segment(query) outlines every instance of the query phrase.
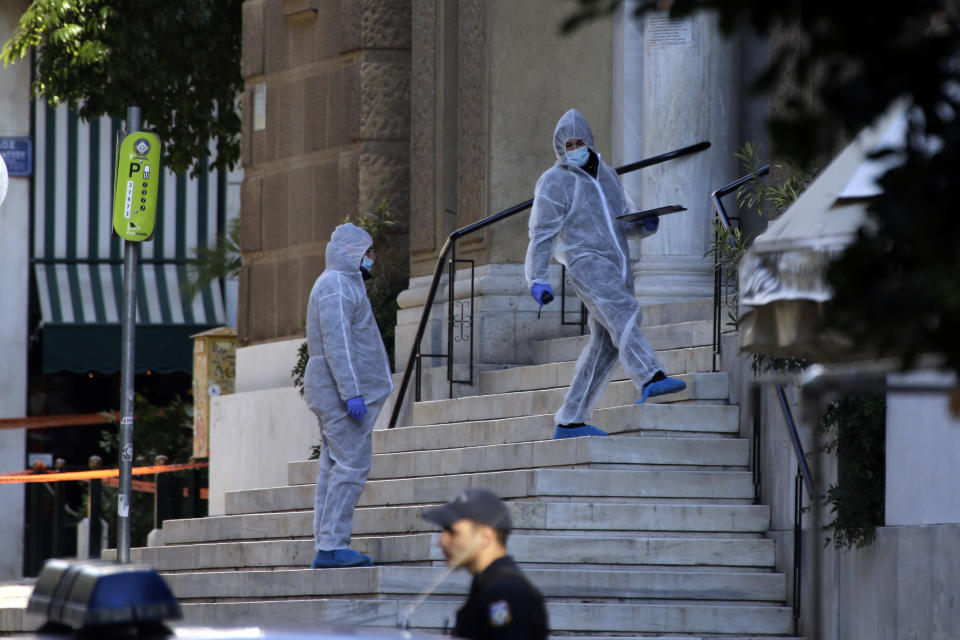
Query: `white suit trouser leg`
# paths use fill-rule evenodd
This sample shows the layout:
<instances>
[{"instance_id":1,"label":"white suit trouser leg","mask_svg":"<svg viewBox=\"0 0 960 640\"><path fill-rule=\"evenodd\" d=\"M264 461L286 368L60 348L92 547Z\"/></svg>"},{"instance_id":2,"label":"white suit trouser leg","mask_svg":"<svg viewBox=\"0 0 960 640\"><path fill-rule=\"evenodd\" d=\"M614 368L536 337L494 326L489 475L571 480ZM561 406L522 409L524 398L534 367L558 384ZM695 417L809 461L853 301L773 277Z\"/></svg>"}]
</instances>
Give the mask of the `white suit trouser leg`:
<instances>
[{"instance_id":1,"label":"white suit trouser leg","mask_svg":"<svg viewBox=\"0 0 960 640\"><path fill-rule=\"evenodd\" d=\"M383 400L367 405L368 410L362 420L358 422L345 413L340 417L326 422L320 421L321 443L315 498L314 529L316 550L331 550L349 547L353 524L354 510L365 485L372 461L372 429L383 405Z\"/></svg>"},{"instance_id":2,"label":"white suit trouser leg","mask_svg":"<svg viewBox=\"0 0 960 640\"><path fill-rule=\"evenodd\" d=\"M554 418L557 424L588 422L608 383L618 359L638 390L663 366L656 357L652 346L640 328L642 313L638 301L623 287L602 287L602 301L595 301L590 290L580 296L588 308L591 336L588 345L578 358L573 379L562 406Z\"/></svg>"}]
</instances>

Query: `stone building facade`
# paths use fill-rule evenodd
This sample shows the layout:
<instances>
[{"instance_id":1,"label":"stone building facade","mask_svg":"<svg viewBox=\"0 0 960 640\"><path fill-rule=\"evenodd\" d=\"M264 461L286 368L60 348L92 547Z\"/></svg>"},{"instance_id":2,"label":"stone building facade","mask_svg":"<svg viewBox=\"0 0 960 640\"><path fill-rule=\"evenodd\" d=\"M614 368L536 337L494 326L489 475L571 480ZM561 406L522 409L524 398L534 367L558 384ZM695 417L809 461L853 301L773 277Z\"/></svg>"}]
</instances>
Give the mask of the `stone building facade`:
<instances>
[{"instance_id":1,"label":"stone building facade","mask_svg":"<svg viewBox=\"0 0 960 640\"><path fill-rule=\"evenodd\" d=\"M291 385L290 373L303 340L304 307L311 284L323 267L325 244L335 224L373 208L385 196L404 225L391 247L411 273L406 290L398 296L394 380L400 388L441 248L451 231L531 198L537 178L556 161L552 141L556 120L573 106L588 118L604 161L615 167L708 139L711 150L626 177L625 187L639 208L680 203L689 211L665 218L658 233L630 247L639 298L644 302L712 298L713 262L705 255L712 228L711 192L739 175L733 155L742 140L750 139L751 105L742 99L751 61L761 59L741 37L722 38L715 15L698 15L666 28L678 38L648 38L648 33L665 25L630 17L635 2L564 35L560 25L578 6L576 0L248 0L244 3L243 258L238 325L237 392L212 403L211 450L211 513L223 513L225 492L286 483L286 462L300 457L316 441L315 424ZM579 325L562 325L560 300L539 310L523 278L528 216L526 212L460 240L456 257L472 260L475 272L459 262L453 294L454 332L448 330L448 282L443 278L421 344L421 354L445 354L453 342L453 377L459 381L480 370L531 362L533 340L579 333ZM421 384L411 383L397 411L397 425L410 424L409 406L418 386L425 400L475 393L475 389L447 381L446 359L424 357ZM378 427L387 426L398 394L393 395L381 413ZM576 299L566 299L567 322L581 317ZM560 294L560 265L550 278Z\"/></svg>"},{"instance_id":2,"label":"stone building facade","mask_svg":"<svg viewBox=\"0 0 960 640\"><path fill-rule=\"evenodd\" d=\"M440 248L449 232L530 197L536 177L553 163L552 133L557 117L574 105L589 117L601 146L614 149L612 115L613 31L604 19L564 37L558 24L573 5L546 0L356 0L248 0L244 4L243 119L242 270L238 325L241 344L257 344L302 336L305 301L314 278L322 270L324 245L336 223L371 210L385 197L403 226L392 242L393 259L410 266L411 288L400 297L401 317L397 341L398 367L410 346L409 326L422 307L423 277L432 272ZM521 217L465 239L458 247L458 256L475 260L477 265L512 265L506 275L480 275L510 309L491 321L490 329L510 340L499 340L501 353L511 352L518 304L532 318L536 313L530 304L508 302L504 296L521 300L525 290L519 274L526 242L526 216Z\"/></svg>"},{"instance_id":3,"label":"stone building facade","mask_svg":"<svg viewBox=\"0 0 960 640\"><path fill-rule=\"evenodd\" d=\"M405 226L393 240L394 259L410 267L409 288L400 295L395 347L398 370L405 365L440 250L449 232L530 198L538 176L553 163L552 134L558 117L574 106L588 117L605 162L616 166L705 140L712 141L711 151L625 177L625 187L639 208L682 203L690 212L665 219L659 234L632 247L638 295L644 302L699 299L713 296L713 264L704 254L712 237L710 193L738 175L734 153L762 116L743 96L752 60L762 58L743 37L723 38L714 15L702 13L673 24L664 12L638 20L629 15L632 4L564 35L559 27L577 3L550 0L247 0L244 5L243 255L238 326L242 345L302 337L305 302L311 283L323 267L323 247L334 225L371 209L384 197ZM493 366L525 362L531 340L572 331L560 323L559 304L538 310L527 293L522 274L527 216L523 214L460 240L456 257L474 261L470 348L479 364ZM422 344L426 353L442 353L447 343L443 303ZM466 281L454 291L461 308L472 287Z\"/></svg>"},{"instance_id":4,"label":"stone building facade","mask_svg":"<svg viewBox=\"0 0 960 640\"><path fill-rule=\"evenodd\" d=\"M306 303L313 282L324 266L324 246L336 224L374 210L384 198L397 218L406 221L409 207L410 1L402 0L247 0L243 6L243 74L247 83L242 99L244 176L241 214L243 267L240 277L238 331L242 345L302 336ZM394 242L398 260L406 261L406 238L402 229Z\"/></svg>"},{"instance_id":5,"label":"stone building facade","mask_svg":"<svg viewBox=\"0 0 960 640\"><path fill-rule=\"evenodd\" d=\"M27 177L11 177L8 181L6 195L0 203L0 270L4 275L1 291L4 301L0 314L0 356L5 364L0 375L0 418L23 417L27 412L28 345L29 265L31 179ZM0 68L0 136L31 136L30 64L17 64ZM0 507L6 526L0 528L0 582L21 576L24 545L22 524L25 512L25 496L23 486L14 484L0 487ZM26 431L22 429L0 429L0 469L7 471L22 469L26 455ZM25 0L14 0L0 5L0 42L5 42L15 31L19 18L29 5Z\"/></svg>"}]
</instances>

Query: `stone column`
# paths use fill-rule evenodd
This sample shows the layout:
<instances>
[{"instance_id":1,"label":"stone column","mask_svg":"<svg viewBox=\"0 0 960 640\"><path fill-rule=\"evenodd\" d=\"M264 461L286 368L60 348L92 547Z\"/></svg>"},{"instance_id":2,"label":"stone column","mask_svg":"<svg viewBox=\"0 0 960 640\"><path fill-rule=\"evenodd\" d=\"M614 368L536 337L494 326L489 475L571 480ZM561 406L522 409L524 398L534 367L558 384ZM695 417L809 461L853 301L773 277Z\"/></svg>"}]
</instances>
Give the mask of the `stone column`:
<instances>
[{"instance_id":1,"label":"stone column","mask_svg":"<svg viewBox=\"0 0 960 640\"><path fill-rule=\"evenodd\" d=\"M735 38L727 39L720 32L716 14L701 12L679 21L668 20L666 12L653 12L640 19L634 18L629 7L616 18L615 27L618 41L615 86L615 130L622 155L617 161L630 162L709 139L713 146L707 151L643 170L625 179L626 189L636 205L642 209L681 203L688 211L662 218L660 232L632 246L637 296L645 303L679 301L708 298L713 295L713 262L704 255L711 239L713 212L709 194L736 177L735 153L739 126L737 51Z\"/></svg>"},{"instance_id":2,"label":"stone column","mask_svg":"<svg viewBox=\"0 0 960 640\"><path fill-rule=\"evenodd\" d=\"M611 33L609 20L598 20L569 35L560 35L558 25L568 10L554 0L426 0L413 4L411 144L411 277L409 289L397 297L400 308L395 340L398 370L406 365L438 255L446 236L456 229L531 198L537 178L555 162L551 136L558 118L573 106L585 113L603 150L611 147ZM528 212L524 212L459 241L456 257L475 261L474 298L471 302L470 270L460 262L453 294L455 302L454 361L457 372L465 368L472 348L475 367L486 368L530 362L532 341L580 332L578 326L560 324L560 300L540 310L529 294L522 268L528 239ZM448 348L446 280L442 281L422 345L422 353L445 353ZM430 372L425 373L425 398L447 397L445 360L425 359L425 368L444 366L431 383ZM579 302L567 299L567 317L571 322L579 316ZM556 266L552 280L559 297L560 269ZM459 322L461 310L467 310L467 323ZM464 339L465 327L472 329L472 339Z\"/></svg>"}]
</instances>

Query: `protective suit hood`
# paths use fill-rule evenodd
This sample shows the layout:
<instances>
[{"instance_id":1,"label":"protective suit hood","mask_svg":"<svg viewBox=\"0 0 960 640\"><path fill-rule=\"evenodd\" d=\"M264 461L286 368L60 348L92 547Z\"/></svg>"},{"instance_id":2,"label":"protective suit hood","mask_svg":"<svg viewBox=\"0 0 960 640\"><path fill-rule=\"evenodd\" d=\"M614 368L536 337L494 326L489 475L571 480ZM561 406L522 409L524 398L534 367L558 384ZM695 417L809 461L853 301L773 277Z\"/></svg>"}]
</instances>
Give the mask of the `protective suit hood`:
<instances>
[{"instance_id":1,"label":"protective suit hood","mask_svg":"<svg viewBox=\"0 0 960 640\"><path fill-rule=\"evenodd\" d=\"M580 138L586 146L595 152L593 133L584 116L576 109L569 109L559 120L554 131L554 150L559 162L563 162L565 158L565 142L571 138Z\"/></svg>"},{"instance_id":2,"label":"protective suit hood","mask_svg":"<svg viewBox=\"0 0 960 640\"><path fill-rule=\"evenodd\" d=\"M364 230L351 223L345 223L336 227L326 248L326 269L349 273L358 272L362 257L372 245L372 237Z\"/></svg>"}]
</instances>

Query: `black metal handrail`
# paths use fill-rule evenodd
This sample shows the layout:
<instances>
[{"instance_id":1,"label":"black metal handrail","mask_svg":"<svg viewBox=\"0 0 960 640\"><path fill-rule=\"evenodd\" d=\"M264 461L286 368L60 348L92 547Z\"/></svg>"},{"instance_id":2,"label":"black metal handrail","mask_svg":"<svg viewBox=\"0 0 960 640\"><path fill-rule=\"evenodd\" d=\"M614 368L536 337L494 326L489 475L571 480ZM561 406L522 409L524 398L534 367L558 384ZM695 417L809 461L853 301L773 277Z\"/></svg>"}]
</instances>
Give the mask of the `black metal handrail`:
<instances>
[{"instance_id":1,"label":"black metal handrail","mask_svg":"<svg viewBox=\"0 0 960 640\"><path fill-rule=\"evenodd\" d=\"M769 173L770 165L765 166L726 185L715 191L711 194L711 199L721 221L725 228L730 229L729 217L723 204L721 198L735 191L748 182L756 179Z\"/></svg>"},{"instance_id":2,"label":"black metal handrail","mask_svg":"<svg viewBox=\"0 0 960 640\"><path fill-rule=\"evenodd\" d=\"M720 224L727 230L732 229L731 218L727 213L722 201L723 197L737 190L743 185L752 180L756 179L769 173L769 164L754 172L744 176L718 189L710 195ZM712 359L713 371L717 371L717 361L720 354L720 346L722 329L721 318L722 314L720 300L722 293L723 285L719 255L715 253L714 260L714 294L713 317L713 350ZM730 242L733 247L734 242L731 237Z\"/></svg>"},{"instance_id":3,"label":"black metal handrail","mask_svg":"<svg viewBox=\"0 0 960 640\"><path fill-rule=\"evenodd\" d=\"M456 230L449 235L440 251L431 283L411 350L394 404L388 428L394 428L398 419L413 371L418 366L421 357L420 346L443 273L448 254L454 249L456 241L460 238L510 217L531 207L534 199L530 199L471 224ZM704 150L710 147L710 141L701 142L619 167L615 171L620 175ZM448 285L451 295L455 284L455 274L452 269ZM452 352L448 354L448 380L452 362Z\"/></svg>"},{"instance_id":4,"label":"black metal handrail","mask_svg":"<svg viewBox=\"0 0 960 640\"><path fill-rule=\"evenodd\" d=\"M779 382L775 385L794 448L800 464L804 481L806 485L809 495L813 496L813 484L802 445L782 386ZM730 219L722 202L721 198L735 191L748 182L769 173L770 166L766 165L758 170L740 178L713 192L711 198L720 223L727 229L731 228ZM715 289L714 316L715 356L718 345L717 341L719 300Z\"/></svg>"},{"instance_id":5,"label":"black metal handrail","mask_svg":"<svg viewBox=\"0 0 960 640\"><path fill-rule=\"evenodd\" d=\"M802 520L804 511L802 490L805 485L809 496L815 496L814 485L804 449L782 384L776 382L775 387L779 402L798 463L794 486L794 563L792 607L793 611L794 633L798 634L801 602L802 542ZM730 220L722 201L723 197L737 190L743 185L769 173L770 166L767 165L712 192L711 198L720 224L729 231L732 227ZM755 393L753 405L754 414L753 435L753 477L756 502L760 502L762 474L759 459L761 447L761 425L759 415L761 409L759 393ZM720 271L719 256L715 256L715 275L713 329L713 369L717 371L717 360L720 350L721 326L721 303L722 277ZM732 237L729 242L734 245Z\"/></svg>"},{"instance_id":6,"label":"black metal handrail","mask_svg":"<svg viewBox=\"0 0 960 640\"><path fill-rule=\"evenodd\" d=\"M572 322L567 322L566 300L567 296L566 279L566 269L565 265L561 265L561 277L560 281L561 289L560 300L561 306L560 311L561 325L566 326L578 326L580 331L580 336L584 335L589 312L581 300L579 315L579 320Z\"/></svg>"},{"instance_id":7,"label":"black metal handrail","mask_svg":"<svg viewBox=\"0 0 960 640\"><path fill-rule=\"evenodd\" d=\"M794 634L798 636L801 602L802 566L802 522L804 510L803 491L804 486L812 500L816 494L811 473L803 446L782 384L774 382L776 393L798 463L794 483L794 535L792 607L793 612ZM755 503L760 504L762 500L761 440L762 423L761 419L762 405L759 384L753 388L752 396L753 428L752 465ZM760 384L773 382L767 379Z\"/></svg>"},{"instance_id":8,"label":"black metal handrail","mask_svg":"<svg viewBox=\"0 0 960 640\"><path fill-rule=\"evenodd\" d=\"M802 588L802 521L804 509L802 488L805 484L809 496L815 496L812 478L804 450L783 387L780 383L776 383L775 387L785 422L788 428L798 462L794 485L794 556L793 591L792 605L794 625L794 634L799 634L799 628Z\"/></svg>"},{"instance_id":9,"label":"black metal handrail","mask_svg":"<svg viewBox=\"0 0 960 640\"><path fill-rule=\"evenodd\" d=\"M811 473L808 465L805 452L799 437L798 431L782 384L776 382L775 387L778 397L783 415L789 431L795 454L798 460L798 465L809 495L814 496L814 486Z\"/></svg>"}]
</instances>

